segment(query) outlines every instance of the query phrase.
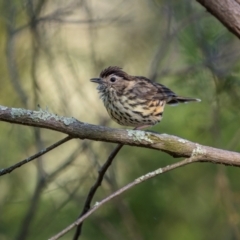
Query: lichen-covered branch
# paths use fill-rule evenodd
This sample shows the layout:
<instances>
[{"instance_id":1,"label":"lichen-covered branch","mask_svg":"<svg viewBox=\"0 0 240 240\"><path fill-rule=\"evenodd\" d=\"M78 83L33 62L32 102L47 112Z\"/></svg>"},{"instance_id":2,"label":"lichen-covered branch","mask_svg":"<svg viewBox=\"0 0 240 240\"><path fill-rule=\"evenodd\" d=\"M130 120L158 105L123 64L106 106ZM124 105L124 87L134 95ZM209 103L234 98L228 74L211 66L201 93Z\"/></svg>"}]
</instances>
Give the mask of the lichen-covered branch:
<instances>
[{"instance_id":1,"label":"lichen-covered branch","mask_svg":"<svg viewBox=\"0 0 240 240\"><path fill-rule=\"evenodd\" d=\"M101 126L98 126L81 122L73 118L59 116L43 110L35 111L17 108L11 108L0 106L0 121L3 121L18 124L49 129L67 134L72 137L83 139L88 139L92 140L110 142L141 147L156 149L166 152L175 157L189 157L198 156L198 161L204 161L234 166L240 166L240 153L214 148L198 144L178 137L165 134L161 134L145 131L134 130L114 129Z\"/></svg>"}]
</instances>

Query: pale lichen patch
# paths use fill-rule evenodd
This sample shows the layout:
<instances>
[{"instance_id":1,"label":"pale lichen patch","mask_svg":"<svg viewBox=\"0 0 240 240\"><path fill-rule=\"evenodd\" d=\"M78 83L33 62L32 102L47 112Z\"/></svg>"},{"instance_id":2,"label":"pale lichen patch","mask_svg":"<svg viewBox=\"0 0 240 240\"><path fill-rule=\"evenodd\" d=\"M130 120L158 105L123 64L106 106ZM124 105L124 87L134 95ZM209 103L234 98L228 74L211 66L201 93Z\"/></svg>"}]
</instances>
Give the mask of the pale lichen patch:
<instances>
[{"instance_id":1,"label":"pale lichen patch","mask_svg":"<svg viewBox=\"0 0 240 240\"><path fill-rule=\"evenodd\" d=\"M196 144L196 148L194 148L192 152L191 157L202 155L206 154L206 150L201 146L198 144Z\"/></svg>"},{"instance_id":2,"label":"pale lichen patch","mask_svg":"<svg viewBox=\"0 0 240 240\"><path fill-rule=\"evenodd\" d=\"M55 114L53 114L49 112L46 110L39 109L41 110L32 112L31 116L30 116L34 121L45 120L45 121L51 119L60 120L58 119L59 117Z\"/></svg>"},{"instance_id":3,"label":"pale lichen patch","mask_svg":"<svg viewBox=\"0 0 240 240\"><path fill-rule=\"evenodd\" d=\"M69 125L77 121L76 120L76 119L72 117L66 117L62 119L64 120L63 121L65 125Z\"/></svg>"},{"instance_id":4,"label":"pale lichen patch","mask_svg":"<svg viewBox=\"0 0 240 240\"><path fill-rule=\"evenodd\" d=\"M54 119L54 120L63 122L65 125L69 125L75 122L76 120L74 118L70 117L62 117L55 114L51 113L46 110L44 110L40 109L40 111L37 111L33 112L32 117L32 119L36 121L43 120L47 120Z\"/></svg>"},{"instance_id":5,"label":"pale lichen patch","mask_svg":"<svg viewBox=\"0 0 240 240\"><path fill-rule=\"evenodd\" d=\"M153 171L157 174L159 174L163 173L163 172L162 168L157 169L156 171Z\"/></svg>"},{"instance_id":6,"label":"pale lichen patch","mask_svg":"<svg viewBox=\"0 0 240 240\"><path fill-rule=\"evenodd\" d=\"M75 119L71 117L62 117L55 114L51 113L47 110L40 109L39 111L32 111L19 108L12 108L11 111L11 115L13 118L20 117L26 115L33 120L33 121L38 122L41 120L45 121L48 120L54 120L63 122L65 125L69 125L77 121Z\"/></svg>"},{"instance_id":7,"label":"pale lichen patch","mask_svg":"<svg viewBox=\"0 0 240 240\"><path fill-rule=\"evenodd\" d=\"M184 144L188 142L187 140L180 138L179 137L178 142L183 143L184 143Z\"/></svg>"},{"instance_id":8,"label":"pale lichen patch","mask_svg":"<svg viewBox=\"0 0 240 240\"><path fill-rule=\"evenodd\" d=\"M11 111L11 115L13 118L18 117L20 117L26 114L26 110L25 109L17 108L12 108Z\"/></svg>"},{"instance_id":9,"label":"pale lichen patch","mask_svg":"<svg viewBox=\"0 0 240 240\"><path fill-rule=\"evenodd\" d=\"M162 173L163 173L163 172L162 168L160 168L152 172L147 173L147 174L140 177L135 180L137 182L141 182L145 180L153 177Z\"/></svg>"},{"instance_id":10,"label":"pale lichen patch","mask_svg":"<svg viewBox=\"0 0 240 240\"><path fill-rule=\"evenodd\" d=\"M93 208L98 206L99 204L99 202L96 202L93 207Z\"/></svg>"},{"instance_id":11,"label":"pale lichen patch","mask_svg":"<svg viewBox=\"0 0 240 240\"><path fill-rule=\"evenodd\" d=\"M9 107L1 106L0 104L0 110L7 110L8 108Z\"/></svg>"},{"instance_id":12,"label":"pale lichen patch","mask_svg":"<svg viewBox=\"0 0 240 240\"><path fill-rule=\"evenodd\" d=\"M144 132L145 131L133 130L127 130L128 134L128 136L133 137L134 142L135 141L137 141L142 142L140 141L144 140L148 142L153 143L153 141L149 138L148 133Z\"/></svg>"}]
</instances>

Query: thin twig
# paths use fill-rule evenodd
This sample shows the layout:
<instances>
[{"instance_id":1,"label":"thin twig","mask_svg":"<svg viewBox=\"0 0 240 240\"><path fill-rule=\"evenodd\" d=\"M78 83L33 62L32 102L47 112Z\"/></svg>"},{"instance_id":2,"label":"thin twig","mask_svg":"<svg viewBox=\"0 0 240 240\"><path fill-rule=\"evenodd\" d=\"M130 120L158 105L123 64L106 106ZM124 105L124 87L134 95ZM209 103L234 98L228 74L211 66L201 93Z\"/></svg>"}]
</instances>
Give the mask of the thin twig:
<instances>
[{"instance_id":1,"label":"thin twig","mask_svg":"<svg viewBox=\"0 0 240 240\"><path fill-rule=\"evenodd\" d=\"M1 169L0 172L0 176L5 174L10 173L17 168L18 168L27 163L45 154L55 148L68 141L72 139L72 137L70 136L68 136L63 139L44 149L28 158L25 159L21 161L16 164L4 169Z\"/></svg>"},{"instance_id":2,"label":"thin twig","mask_svg":"<svg viewBox=\"0 0 240 240\"><path fill-rule=\"evenodd\" d=\"M109 201L126 191L139 184L145 181L163 173L165 173L174 169L199 161L198 155L193 157L187 158L181 161L156 170L148 173L136 179L132 182L126 185L107 197L101 201L100 202L96 202L94 206L85 214L80 218L66 228L56 235L50 238L49 240L56 240L63 236L64 235L76 226L78 226L88 217L99 208L104 204Z\"/></svg>"},{"instance_id":3,"label":"thin twig","mask_svg":"<svg viewBox=\"0 0 240 240\"><path fill-rule=\"evenodd\" d=\"M112 162L115 157L120 150L123 146L123 144L118 144L114 150L113 150L104 164L100 169L98 173L99 173L97 180L91 188L88 194L82 211L79 217L80 218L86 214L89 210L91 207L91 202L97 190L101 185L103 178L105 174ZM77 227L73 240L77 240L81 234L82 227L83 223L81 221L81 224Z\"/></svg>"}]
</instances>

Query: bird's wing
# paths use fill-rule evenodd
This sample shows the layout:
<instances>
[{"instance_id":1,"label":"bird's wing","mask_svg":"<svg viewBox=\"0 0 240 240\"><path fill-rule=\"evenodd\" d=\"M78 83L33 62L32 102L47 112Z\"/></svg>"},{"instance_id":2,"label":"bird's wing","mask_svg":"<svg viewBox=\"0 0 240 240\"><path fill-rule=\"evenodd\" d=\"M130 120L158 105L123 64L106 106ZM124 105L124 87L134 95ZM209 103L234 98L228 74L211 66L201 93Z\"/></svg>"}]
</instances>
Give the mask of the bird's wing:
<instances>
[{"instance_id":1,"label":"bird's wing","mask_svg":"<svg viewBox=\"0 0 240 240\"><path fill-rule=\"evenodd\" d=\"M139 76L138 76L134 78L136 79L140 79L135 83L133 90L133 94L134 93L140 98L150 100L169 100L176 96L177 95L168 88L163 85L152 81L145 77Z\"/></svg>"}]
</instances>

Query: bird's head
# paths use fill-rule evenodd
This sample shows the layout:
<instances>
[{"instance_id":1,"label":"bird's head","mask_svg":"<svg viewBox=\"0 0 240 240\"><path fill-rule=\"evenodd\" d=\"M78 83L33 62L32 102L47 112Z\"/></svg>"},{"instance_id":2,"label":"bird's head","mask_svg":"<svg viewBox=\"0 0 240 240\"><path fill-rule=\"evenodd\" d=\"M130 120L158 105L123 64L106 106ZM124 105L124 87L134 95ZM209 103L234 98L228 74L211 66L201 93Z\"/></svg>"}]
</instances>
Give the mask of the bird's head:
<instances>
[{"instance_id":1,"label":"bird's head","mask_svg":"<svg viewBox=\"0 0 240 240\"><path fill-rule=\"evenodd\" d=\"M131 78L127 73L122 70L122 68L115 66L110 66L102 71L100 74L99 78L94 78L90 79L91 82L98 83L98 85L97 89L98 89L100 93L104 94L109 92L110 91L114 91L119 92L123 90L128 84Z\"/></svg>"}]
</instances>

